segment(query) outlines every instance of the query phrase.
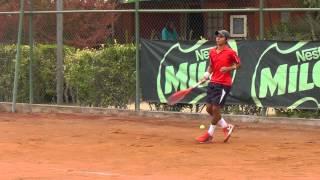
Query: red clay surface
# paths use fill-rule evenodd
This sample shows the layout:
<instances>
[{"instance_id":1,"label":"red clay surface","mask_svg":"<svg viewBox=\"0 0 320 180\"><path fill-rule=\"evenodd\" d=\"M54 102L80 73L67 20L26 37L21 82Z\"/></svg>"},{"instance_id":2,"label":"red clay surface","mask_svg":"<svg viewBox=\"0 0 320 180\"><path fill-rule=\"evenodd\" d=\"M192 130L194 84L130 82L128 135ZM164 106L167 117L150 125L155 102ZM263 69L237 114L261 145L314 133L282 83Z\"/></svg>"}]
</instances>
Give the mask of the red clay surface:
<instances>
[{"instance_id":1,"label":"red clay surface","mask_svg":"<svg viewBox=\"0 0 320 180\"><path fill-rule=\"evenodd\" d=\"M202 122L198 120L160 119L133 117L93 116L77 114L22 114L0 113L0 179L28 180L57 179L74 179L78 180L87 179L113 179L117 180L128 179L245 179L320 179L320 132L319 127L298 126L290 125L237 123L237 128L229 143L222 143L222 130L217 128L215 142L210 144L197 144L194 139L204 131L198 128Z\"/></svg>"}]
</instances>

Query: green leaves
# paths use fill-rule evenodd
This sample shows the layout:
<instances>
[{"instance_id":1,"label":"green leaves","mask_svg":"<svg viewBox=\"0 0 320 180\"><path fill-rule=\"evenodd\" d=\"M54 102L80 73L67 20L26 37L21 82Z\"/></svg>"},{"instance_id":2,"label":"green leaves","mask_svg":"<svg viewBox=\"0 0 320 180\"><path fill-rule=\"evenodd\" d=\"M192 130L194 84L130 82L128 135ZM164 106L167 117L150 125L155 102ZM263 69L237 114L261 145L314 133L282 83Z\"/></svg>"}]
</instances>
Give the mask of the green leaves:
<instances>
[{"instance_id":1,"label":"green leaves","mask_svg":"<svg viewBox=\"0 0 320 180\"><path fill-rule=\"evenodd\" d=\"M90 49L77 50L74 54L69 54L65 59L65 64L66 68L65 75L67 86L72 93L77 104L85 106L105 107L126 108L128 103L134 100L135 94L135 77L133 73L135 70L135 47L131 44L124 45L114 44L115 45L110 45L98 50Z\"/></svg>"},{"instance_id":2,"label":"green leaves","mask_svg":"<svg viewBox=\"0 0 320 180\"><path fill-rule=\"evenodd\" d=\"M320 7L320 0L299 0L304 2L302 3L307 7L312 8L316 8Z\"/></svg>"},{"instance_id":3,"label":"green leaves","mask_svg":"<svg viewBox=\"0 0 320 180\"><path fill-rule=\"evenodd\" d=\"M69 104L86 106L105 107L126 108L128 103L133 102L135 95L135 46L132 44L123 45L116 44L109 45L101 49L83 49L81 50L70 47L64 47L64 75L65 81L64 92L64 103ZM33 69L34 89L35 103L45 103L47 104L56 103L56 45L47 45L37 44L34 48L34 60ZM14 69L14 62L16 47L15 45L0 45L0 101L11 101L13 83ZM29 46L23 46L22 51L21 68L19 80L18 102L28 102L29 96Z\"/></svg>"}]
</instances>

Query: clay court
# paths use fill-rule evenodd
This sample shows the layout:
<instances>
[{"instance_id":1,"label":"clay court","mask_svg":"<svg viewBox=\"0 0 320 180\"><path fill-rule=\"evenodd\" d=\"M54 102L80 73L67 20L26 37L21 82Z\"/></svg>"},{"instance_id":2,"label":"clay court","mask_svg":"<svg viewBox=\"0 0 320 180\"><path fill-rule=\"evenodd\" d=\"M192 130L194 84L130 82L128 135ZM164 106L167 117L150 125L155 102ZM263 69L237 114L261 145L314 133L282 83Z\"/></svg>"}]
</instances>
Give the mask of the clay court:
<instances>
[{"instance_id":1,"label":"clay court","mask_svg":"<svg viewBox=\"0 0 320 180\"><path fill-rule=\"evenodd\" d=\"M208 144L198 144L193 140L204 131L198 128L203 121L197 120L165 119L157 119L133 116L129 117L102 116L77 114L22 114L0 113L0 179L29 180L38 179L117 179L196 179L319 179L320 157L320 132L319 127L252 123L235 123L237 128L229 143L222 143L222 133L219 128L216 132L216 139L214 143Z\"/></svg>"}]
</instances>

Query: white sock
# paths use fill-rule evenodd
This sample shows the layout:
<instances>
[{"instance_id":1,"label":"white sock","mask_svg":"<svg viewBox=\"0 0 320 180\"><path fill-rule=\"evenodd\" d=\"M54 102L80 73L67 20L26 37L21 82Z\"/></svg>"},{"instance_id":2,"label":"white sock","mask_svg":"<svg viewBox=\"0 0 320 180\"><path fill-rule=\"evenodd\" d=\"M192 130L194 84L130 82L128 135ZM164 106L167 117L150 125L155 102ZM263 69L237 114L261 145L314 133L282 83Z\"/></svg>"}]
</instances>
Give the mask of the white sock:
<instances>
[{"instance_id":1,"label":"white sock","mask_svg":"<svg viewBox=\"0 0 320 180\"><path fill-rule=\"evenodd\" d=\"M208 132L210 136L213 136L214 131L216 126L211 124L209 128Z\"/></svg>"},{"instance_id":2,"label":"white sock","mask_svg":"<svg viewBox=\"0 0 320 180\"><path fill-rule=\"evenodd\" d=\"M224 119L222 117L218 122L217 124L223 128L229 127L228 126L228 125Z\"/></svg>"}]
</instances>

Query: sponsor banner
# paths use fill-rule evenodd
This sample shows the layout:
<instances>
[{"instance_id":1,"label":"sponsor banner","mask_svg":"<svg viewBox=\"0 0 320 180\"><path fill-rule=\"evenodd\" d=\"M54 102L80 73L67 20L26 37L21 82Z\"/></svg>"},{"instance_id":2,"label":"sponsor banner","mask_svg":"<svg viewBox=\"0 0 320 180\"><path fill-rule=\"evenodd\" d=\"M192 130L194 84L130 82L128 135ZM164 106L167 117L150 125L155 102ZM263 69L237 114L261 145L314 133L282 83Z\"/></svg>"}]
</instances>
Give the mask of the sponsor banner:
<instances>
[{"instance_id":1,"label":"sponsor banner","mask_svg":"<svg viewBox=\"0 0 320 180\"><path fill-rule=\"evenodd\" d=\"M233 86L230 95L227 100L227 104L254 104L260 107L269 106L278 107L314 109L320 107L320 42L287 42L265 41L239 41L229 40L229 46L238 53L241 60L241 68L233 73ZM161 41L153 41L143 39L141 53L141 72L142 94L144 100L149 101L166 103L169 96L174 92L185 89L194 85L197 81L201 79L209 64L209 52L216 44L211 41L201 40L196 42L186 41L175 42ZM181 102L193 104L205 102L207 83L195 89Z\"/></svg>"}]
</instances>

